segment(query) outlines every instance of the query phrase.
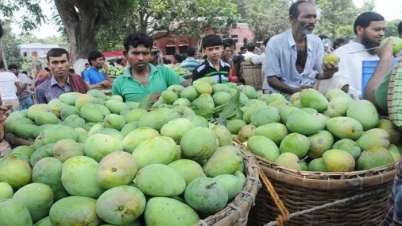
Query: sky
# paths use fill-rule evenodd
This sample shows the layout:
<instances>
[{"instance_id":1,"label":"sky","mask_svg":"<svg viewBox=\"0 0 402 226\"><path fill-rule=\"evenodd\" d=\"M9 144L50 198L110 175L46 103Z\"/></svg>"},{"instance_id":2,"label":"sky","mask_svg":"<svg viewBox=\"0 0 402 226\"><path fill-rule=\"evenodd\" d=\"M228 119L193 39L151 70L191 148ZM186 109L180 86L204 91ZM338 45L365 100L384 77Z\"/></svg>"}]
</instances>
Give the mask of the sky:
<instances>
[{"instance_id":1,"label":"sky","mask_svg":"<svg viewBox=\"0 0 402 226\"><path fill-rule=\"evenodd\" d=\"M379 13L384 16L386 20L402 19L402 0L375 0L375 7L374 11ZM44 24L37 29L32 32L32 35L39 38L43 38L53 36L61 36L57 31L56 26L53 24L48 22L47 24ZM44 12L47 17L50 18L52 10L53 4L50 4L44 0L41 0L41 5ZM364 1L364 0L353 0L356 6L361 7ZM15 25L13 31L14 33L18 34L22 31L18 27L18 25ZM19 12L15 14L15 18L16 18L23 13Z\"/></svg>"}]
</instances>

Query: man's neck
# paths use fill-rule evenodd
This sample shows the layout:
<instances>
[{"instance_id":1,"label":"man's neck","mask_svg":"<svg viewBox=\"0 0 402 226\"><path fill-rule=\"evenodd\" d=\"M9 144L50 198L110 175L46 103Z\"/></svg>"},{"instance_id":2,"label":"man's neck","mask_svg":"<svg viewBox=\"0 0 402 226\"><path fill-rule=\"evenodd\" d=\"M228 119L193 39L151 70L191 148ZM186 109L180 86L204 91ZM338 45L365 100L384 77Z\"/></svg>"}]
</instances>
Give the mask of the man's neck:
<instances>
[{"instance_id":1,"label":"man's neck","mask_svg":"<svg viewBox=\"0 0 402 226\"><path fill-rule=\"evenodd\" d=\"M305 42L306 39L306 35L304 34L302 34L292 29L292 34L296 43L300 43Z\"/></svg>"},{"instance_id":2,"label":"man's neck","mask_svg":"<svg viewBox=\"0 0 402 226\"><path fill-rule=\"evenodd\" d=\"M219 59L215 60L212 60L208 58L208 61L214 66L218 66L219 64Z\"/></svg>"},{"instance_id":3,"label":"man's neck","mask_svg":"<svg viewBox=\"0 0 402 226\"><path fill-rule=\"evenodd\" d=\"M221 70L220 69L220 60L219 59L215 60L212 60L208 58L208 60L217 71Z\"/></svg>"},{"instance_id":4,"label":"man's neck","mask_svg":"<svg viewBox=\"0 0 402 226\"><path fill-rule=\"evenodd\" d=\"M69 75L68 74L66 75L61 77L59 76L55 76L53 75L56 81L57 81L60 86L65 86L67 83L68 77Z\"/></svg>"},{"instance_id":5,"label":"man's neck","mask_svg":"<svg viewBox=\"0 0 402 226\"><path fill-rule=\"evenodd\" d=\"M141 71L139 71L135 70L132 66L131 71L132 78L133 77L145 77L149 76L150 72L150 68L148 65L145 70Z\"/></svg>"},{"instance_id":6,"label":"man's neck","mask_svg":"<svg viewBox=\"0 0 402 226\"><path fill-rule=\"evenodd\" d=\"M357 37L355 41L357 43L363 44L362 39L361 37Z\"/></svg>"}]
</instances>

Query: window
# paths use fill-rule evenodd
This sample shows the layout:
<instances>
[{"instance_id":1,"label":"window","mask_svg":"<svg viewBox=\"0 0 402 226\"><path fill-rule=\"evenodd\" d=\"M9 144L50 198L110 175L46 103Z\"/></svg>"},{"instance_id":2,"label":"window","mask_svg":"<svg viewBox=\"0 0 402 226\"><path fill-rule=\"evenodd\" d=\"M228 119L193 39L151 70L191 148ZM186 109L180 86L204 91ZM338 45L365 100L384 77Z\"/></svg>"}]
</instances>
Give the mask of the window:
<instances>
[{"instance_id":1,"label":"window","mask_svg":"<svg viewBox=\"0 0 402 226\"><path fill-rule=\"evenodd\" d=\"M166 55L172 55L176 52L175 47L175 45L166 45Z\"/></svg>"},{"instance_id":2,"label":"window","mask_svg":"<svg viewBox=\"0 0 402 226\"><path fill-rule=\"evenodd\" d=\"M179 53L182 54L186 54L187 53L188 45L180 45L179 48Z\"/></svg>"},{"instance_id":3,"label":"window","mask_svg":"<svg viewBox=\"0 0 402 226\"><path fill-rule=\"evenodd\" d=\"M233 39L236 44L238 41L238 35L231 35L231 37L230 35L231 39Z\"/></svg>"},{"instance_id":4,"label":"window","mask_svg":"<svg viewBox=\"0 0 402 226\"><path fill-rule=\"evenodd\" d=\"M226 34L223 34L222 37L222 39L228 39L230 37Z\"/></svg>"},{"instance_id":5,"label":"window","mask_svg":"<svg viewBox=\"0 0 402 226\"><path fill-rule=\"evenodd\" d=\"M174 55L172 54L176 53L176 46L174 42L170 40L171 41L167 41L166 44L166 55Z\"/></svg>"}]
</instances>

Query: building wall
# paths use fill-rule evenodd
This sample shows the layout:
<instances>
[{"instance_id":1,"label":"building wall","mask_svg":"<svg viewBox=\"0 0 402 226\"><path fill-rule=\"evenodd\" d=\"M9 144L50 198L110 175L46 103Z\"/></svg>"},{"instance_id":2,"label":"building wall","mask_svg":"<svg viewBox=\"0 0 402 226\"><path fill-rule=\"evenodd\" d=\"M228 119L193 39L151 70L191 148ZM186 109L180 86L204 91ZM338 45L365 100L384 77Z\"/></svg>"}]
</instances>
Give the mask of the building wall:
<instances>
[{"instance_id":1,"label":"building wall","mask_svg":"<svg viewBox=\"0 0 402 226\"><path fill-rule=\"evenodd\" d=\"M184 35L180 37L175 37L175 35L171 35L154 41L154 46L158 47L162 52L166 59L173 60L172 54L167 54L167 47L174 48L176 53L180 53L180 46L186 44L197 49L199 48L199 43L200 39L192 39ZM253 32L249 29L247 24L239 23L237 27L229 30L228 35L220 34L222 33L217 33L220 36L224 39L229 38L233 38L236 42L236 51L239 52L241 47L244 45L244 40L246 39L248 44L250 42L255 38ZM205 35L213 34L215 33L213 30L207 30ZM163 32L156 33L158 36L163 34ZM238 37L236 38L233 37Z\"/></svg>"}]
</instances>

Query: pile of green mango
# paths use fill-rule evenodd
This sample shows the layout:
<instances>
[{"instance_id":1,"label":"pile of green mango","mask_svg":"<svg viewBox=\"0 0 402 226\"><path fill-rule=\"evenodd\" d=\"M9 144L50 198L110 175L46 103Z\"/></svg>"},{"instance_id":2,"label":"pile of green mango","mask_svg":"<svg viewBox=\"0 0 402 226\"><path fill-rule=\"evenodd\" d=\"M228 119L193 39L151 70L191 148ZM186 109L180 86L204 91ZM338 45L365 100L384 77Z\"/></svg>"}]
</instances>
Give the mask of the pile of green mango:
<instances>
[{"instance_id":1,"label":"pile of green mango","mask_svg":"<svg viewBox=\"0 0 402 226\"><path fill-rule=\"evenodd\" d=\"M233 83L217 84L214 79L205 77L193 82L193 85L185 88L180 86L171 86L154 105L158 107L175 106L184 106L192 109L198 114L211 116L204 112L214 112L222 106L236 104L235 108L222 120L219 115L208 119L212 121L216 121L226 126L233 136L245 143L253 153L267 160L296 170L330 172L349 172L355 170L366 170L392 163L401 157L400 133L390 120L380 117L374 105L366 100L354 100L341 90L331 89L324 95L313 89L306 89L292 95L289 101L282 95L277 93L267 94L258 93L252 86L237 86ZM240 94L237 101L232 100L239 90Z\"/></svg>"},{"instance_id":2,"label":"pile of green mango","mask_svg":"<svg viewBox=\"0 0 402 226\"><path fill-rule=\"evenodd\" d=\"M306 89L298 93L294 94L288 103L280 94L273 94L260 98L261 102L255 103L244 109L243 118L238 120L243 120L247 125L238 129L238 121L229 122L230 130L238 133L238 137L241 141L246 142L250 150L257 155L283 166L297 170L302 170L326 172L349 172L355 170L366 170L390 164L401 158L401 146L399 145L400 133L389 119L381 119L374 105L366 100L355 100L340 90L330 90L324 95L313 89ZM245 116L250 113L250 120Z\"/></svg>"},{"instance_id":3,"label":"pile of green mango","mask_svg":"<svg viewBox=\"0 0 402 226\"><path fill-rule=\"evenodd\" d=\"M173 66L175 65L171 66L171 69L179 75L182 76L187 75L191 73L188 69L182 68L179 66Z\"/></svg>"},{"instance_id":4,"label":"pile of green mango","mask_svg":"<svg viewBox=\"0 0 402 226\"><path fill-rule=\"evenodd\" d=\"M110 77L118 76L123 74L125 70L125 69L121 67L110 65L108 65L107 68L107 75Z\"/></svg>"},{"instance_id":5,"label":"pile of green mango","mask_svg":"<svg viewBox=\"0 0 402 226\"><path fill-rule=\"evenodd\" d=\"M13 149L10 154L0 160L0 225L137 225L193 225L200 220L221 210L243 190L247 180L244 170L243 155L238 147L233 146L232 134L225 126L212 124L188 107L173 105L150 109L141 107L141 103L130 102L124 103L121 96L106 96L101 90L90 90L87 94L73 93L62 94L59 99L52 100L49 104L37 104L26 110L13 112L6 120L7 131L23 138L36 140L33 146L19 146Z\"/></svg>"}]
</instances>

